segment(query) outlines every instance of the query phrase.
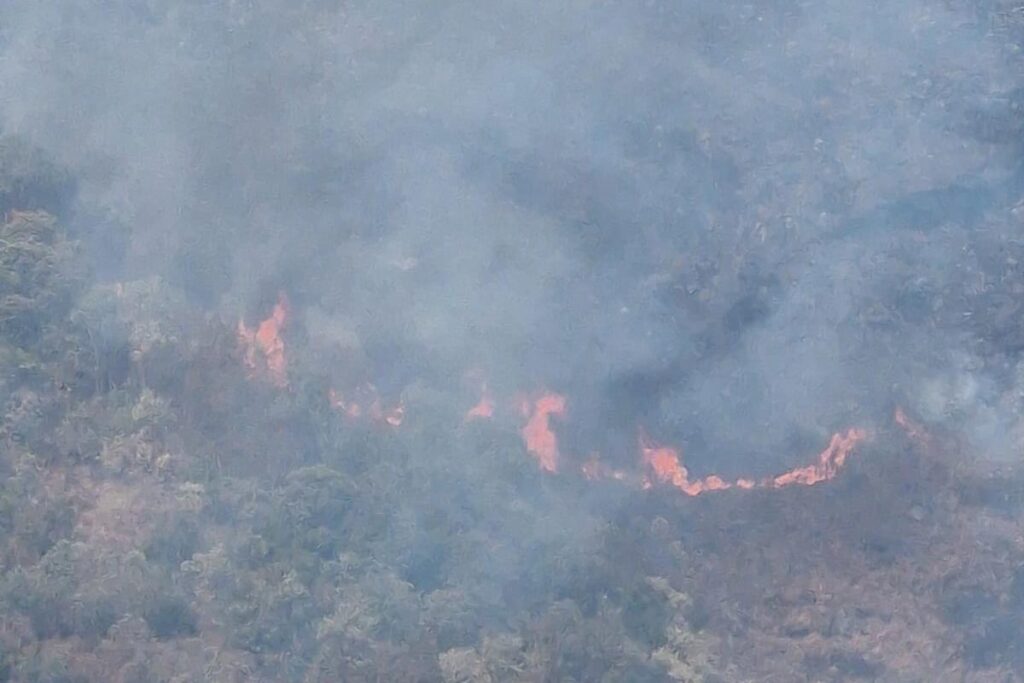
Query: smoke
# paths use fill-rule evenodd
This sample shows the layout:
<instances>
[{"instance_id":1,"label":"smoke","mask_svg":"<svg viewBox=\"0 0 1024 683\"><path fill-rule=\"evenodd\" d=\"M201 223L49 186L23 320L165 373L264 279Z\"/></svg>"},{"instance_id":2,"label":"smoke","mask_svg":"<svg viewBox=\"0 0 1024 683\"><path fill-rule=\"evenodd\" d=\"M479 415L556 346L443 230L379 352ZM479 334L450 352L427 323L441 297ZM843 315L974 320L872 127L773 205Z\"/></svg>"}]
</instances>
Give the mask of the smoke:
<instances>
[{"instance_id":1,"label":"smoke","mask_svg":"<svg viewBox=\"0 0 1024 683\"><path fill-rule=\"evenodd\" d=\"M701 469L777 471L820 449L826 435L854 420L878 421L896 400L908 399L930 420L950 417L937 406L959 401L956 418L974 425L979 445L1006 444L1013 422L1007 391L993 376L1006 371L977 361L960 375L949 369L955 359L978 358L989 332L971 324L986 308L963 254L976 239L998 246L1020 226L1010 210L1019 181L1019 70L989 7L927 1L859 3L543 2L412 2L88 0L77 2L10 0L0 8L0 128L40 145L70 167L81 184L71 225L87 243L109 245L116 226L131 226L125 249L93 248L111 279L161 275L201 305L229 316L269 303L284 289L320 344L360 350L378 384L398 389L422 377L440 382L474 367L507 392L546 385L569 395L568 451L634 458L637 424L684 445Z\"/></svg>"}]
</instances>

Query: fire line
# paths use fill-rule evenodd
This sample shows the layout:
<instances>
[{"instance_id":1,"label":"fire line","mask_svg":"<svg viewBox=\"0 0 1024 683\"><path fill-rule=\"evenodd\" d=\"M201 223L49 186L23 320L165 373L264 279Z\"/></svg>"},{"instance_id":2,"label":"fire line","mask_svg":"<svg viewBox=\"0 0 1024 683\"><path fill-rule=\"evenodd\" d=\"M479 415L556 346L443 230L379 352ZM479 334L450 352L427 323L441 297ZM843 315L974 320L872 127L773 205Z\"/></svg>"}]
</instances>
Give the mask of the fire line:
<instances>
[{"instance_id":1,"label":"fire line","mask_svg":"<svg viewBox=\"0 0 1024 683\"><path fill-rule=\"evenodd\" d=\"M842 471L851 453L868 436L864 429L850 428L832 436L827 446L811 464L763 479L741 478L728 481L714 474L694 479L684 463L679 448L656 443L642 428L638 434L640 477L604 465L595 452L579 468L579 473L588 481L611 479L622 482L639 481L642 488L649 489L657 485L669 485L689 496L728 490L777 489L793 486L811 486L832 480ZM520 433L526 450L537 462L541 470L550 474L558 473L563 462L553 421L567 419L568 399L564 395L545 390L528 397L523 394L514 400L523 421ZM282 332L289 318L288 298L282 293L269 316L253 330L240 320L238 326L238 338L244 353L243 360L252 378L262 377L281 389L288 388L287 362ZM404 402L386 409L374 384L365 383L347 394L333 388L329 389L327 399L330 407L352 420L366 418L396 428L402 425L405 415ZM482 381L479 401L465 413L464 421L490 419L495 416L497 405L486 384ZM928 435L922 427L909 418L901 408L897 408L893 420L917 441L928 441Z\"/></svg>"}]
</instances>

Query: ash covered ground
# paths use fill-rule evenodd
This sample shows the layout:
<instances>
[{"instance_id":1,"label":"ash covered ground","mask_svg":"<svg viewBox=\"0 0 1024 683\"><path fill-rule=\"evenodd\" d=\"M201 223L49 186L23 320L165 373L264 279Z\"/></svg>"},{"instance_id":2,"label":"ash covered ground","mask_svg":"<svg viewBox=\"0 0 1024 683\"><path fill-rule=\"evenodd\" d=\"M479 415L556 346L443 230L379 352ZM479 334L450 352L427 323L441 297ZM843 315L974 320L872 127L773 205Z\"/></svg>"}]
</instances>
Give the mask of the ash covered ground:
<instances>
[{"instance_id":1,"label":"ash covered ground","mask_svg":"<svg viewBox=\"0 0 1024 683\"><path fill-rule=\"evenodd\" d=\"M844 681L1024 681L1024 70L1024 6L1003 1L502 3L234 0L221 2L8 0L0 10L0 681Z\"/></svg>"}]
</instances>

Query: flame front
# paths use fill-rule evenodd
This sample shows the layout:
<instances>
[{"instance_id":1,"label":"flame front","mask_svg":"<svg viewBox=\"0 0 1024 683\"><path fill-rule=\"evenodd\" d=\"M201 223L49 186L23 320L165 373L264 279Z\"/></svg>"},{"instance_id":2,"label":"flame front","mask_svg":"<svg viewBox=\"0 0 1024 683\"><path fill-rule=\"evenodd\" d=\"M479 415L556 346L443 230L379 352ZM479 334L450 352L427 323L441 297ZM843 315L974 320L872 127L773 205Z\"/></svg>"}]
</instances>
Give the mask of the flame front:
<instances>
[{"instance_id":1,"label":"flame front","mask_svg":"<svg viewBox=\"0 0 1024 683\"><path fill-rule=\"evenodd\" d=\"M288 386L286 365L285 346L280 334L287 320L289 310L287 297L282 292L269 317L262 321L255 330L248 328L243 320L238 321L238 339L245 351L244 361L252 374L265 371L266 375L274 385L283 388Z\"/></svg>"},{"instance_id":2,"label":"flame front","mask_svg":"<svg viewBox=\"0 0 1024 683\"><path fill-rule=\"evenodd\" d=\"M556 472L558 468L559 454L557 438L551 427L550 420L551 416L564 417L566 410L566 398L562 395L551 393L544 393L531 404L523 404L522 411L529 418L522 430L522 435L527 449L537 460L541 468L548 472Z\"/></svg>"},{"instance_id":3,"label":"flame front","mask_svg":"<svg viewBox=\"0 0 1024 683\"><path fill-rule=\"evenodd\" d=\"M668 484L691 496L732 489L776 489L791 486L810 486L834 479L842 469L853 450L867 435L863 429L852 428L842 433L836 433L814 463L760 481L748 478L727 481L715 474L692 480L677 448L656 444L642 429L638 435L642 478L605 465L596 452L578 468L586 480L612 479L634 484L639 481L646 490L658 483ZM252 330L241 320L238 326L238 339L244 350L244 362L252 376L263 375L280 388L288 388L285 346L281 334L289 315L288 300L282 292L269 317ZM559 470L561 456L557 436L552 428L551 417L564 418L567 412L567 398L561 394L545 391L532 398L520 394L512 400L524 420L521 433L526 449L536 460L543 471L553 473ZM401 401L386 410L374 384L364 383L347 395L333 388L329 389L327 397L330 406L351 420L366 418L395 427L403 423L406 408ZM481 382L480 400L465 413L465 421L493 418L496 410L496 403L485 382ZM924 428L909 418L900 407L894 412L894 421L914 440L927 444L930 438Z\"/></svg>"},{"instance_id":4,"label":"flame front","mask_svg":"<svg viewBox=\"0 0 1024 683\"><path fill-rule=\"evenodd\" d=\"M845 434L834 434L827 448L819 454L818 462L812 465L792 470L771 480L771 485L775 487L782 487L792 485L812 485L833 479L840 471L855 446L866 437L866 432L861 429L850 428Z\"/></svg>"},{"instance_id":5,"label":"flame front","mask_svg":"<svg viewBox=\"0 0 1024 683\"><path fill-rule=\"evenodd\" d=\"M657 481L670 484L691 496L734 488L749 490L757 488L778 488L795 485L811 486L835 478L841 470L854 447L867 436L863 429L852 428L843 433L834 434L825 450L820 453L816 463L795 469L759 482L744 478L729 483L716 475L710 475L702 479L691 480L687 469L681 462L679 451L673 448L654 444L648 436L641 431L640 442L642 461ZM650 488L652 483L649 477L644 483L644 488Z\"/></svg>"},{"instance_id":6,"label":"flame front","mask_svg":"<svg viewBox=\"0 0 1024 683\"><path fill-rule=\"evenodd\" d=\"M642 429L639 438L643 464L648 467L658 481L671 484L688 495L695 496L711 491L719 491L733 487L716 475L712 475L703 479L691 481L686 467L682 465L678 451L671 447L655 445ZM651 488L651 483L648 478L644 483L644 488Z\"/></svg>"}]
</instances>

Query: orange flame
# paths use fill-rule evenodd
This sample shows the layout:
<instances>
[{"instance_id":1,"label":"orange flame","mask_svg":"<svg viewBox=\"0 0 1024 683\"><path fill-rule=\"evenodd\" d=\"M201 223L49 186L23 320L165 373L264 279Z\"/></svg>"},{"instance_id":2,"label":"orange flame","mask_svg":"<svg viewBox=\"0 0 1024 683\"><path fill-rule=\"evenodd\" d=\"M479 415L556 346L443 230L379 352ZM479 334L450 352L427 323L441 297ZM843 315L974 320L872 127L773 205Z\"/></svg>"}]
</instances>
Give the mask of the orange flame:
<instances>
[{"instance_id":1,"label":"orange flame","mask_svg":"<svg viewBox=\"0 0 1024 683\"><path fill-rule=\"evenodd\" d=\"M835 433L815 463L758 481L743 477L730 482L715 474L692 480L678 449L656 444L641 430L639 437L641 460L647 472L642 479L643 489L651 488L657 482L670 484L690 496L731 489L780 488L793 485L810 486L835 478L844 466L851 452L867 435L863 429L850 428L844 433ZM262 373L280 389L288 386L285 346L281 333L289 316L288 299L282 292L270 315L253 330L240 319L238 327L238 338L245 351L244 362L252 374ZM545 391L535 398L519 395L512 400L526 422L521 431L527 450L537 461L542 470L553 473L558 471L560 455L557 437L552 429L551 416L565 417L567 402L566 396ZM329 406L351 419L369 418L397 428L404 422L405 407L402 401L390 409L384 408L379 394L373 384L367 383L355 389L353 399L332 388L328 393ZM634 481L633 476L603 464L595 452L579 469L586 480L613 479L620 481ZM911 438L926 446L932 438L922 426L908 417L902 408L896 408L893 419ZM493 418L497 404L483 381L480 401L466 412L465 420Z\"/></svg>"},{"instance_id":2,"label":"orange flame","mask_svg":"<svg viewBox=\"0 0 1024 683\"><path fill-rule=\"evenodd\" d=\"M669 483L690 496L696 496L709 491L724 490L732 486L714 474L703 479L691 481L686 467L681 463L678 451L671 447L655 445L642 430L640 436L640 445L643 463L651 470L658 481ZM650 488L651 483L648 479L644 484L644 488Z\"/></svg>"},{"instance_id":3,"label":"orange flame","mask_svg":"<svg viewBox=\"0 0 1024 683\"><path fill-rule=\"evenodd\" d=\"M716 475L710 475L702 479L691 480L687 469L681 462L679 453L675 448L655 445L645 433L640 433L640 445L643 463L650 469L657 481L671 484L688 495L695 496L712 491L726 490L734 487L745 490L757 488L779 488L792 485L810 486L835 478L855 446L867 436L864 430L851 428L844 434L834 434L827 448L819 454L817 463L796 469L760 482L744 478L731 483ZM644 488L649 488L653 485L649 478L644 481Z\"/></svg>"},{"instance_id":4,"label":"orange flame","mask_svg":"<svg viewBox=\"0 0 1024 683\"><path fill-rule=\"evenodd\" d=\"M466 421L477 419L488 419L493 417L495 407L493 399L489 391L486 382L481 386L481 397L478 403L468 411L465 416Z\"/></svg>"},{"instance_id":5,"label":"orange flame","mask_svg":"<svg viewBox=\"0 0 1024 683\"><path fill-rule=\"evenodd\" d=\"M909 417L903 409L899 406L895 408L893 417L894 421L907 435L911 439L926 449L933 445L933 440L931 436L922 424Z\"/></svg>"},{"instance_id":6,"label":"orange flame","mask_svg":"<svg viewBox=\"0 0 1024 683\"><path fill-rule=\"evenodd\" d=\"M383 420L393 427L400 427L403 421L405 414L405 409L404 402L400 401L398 405L383 415Z\"/></svg>"},{"instance_id":7,"label":"orange flame","mask_svg":"<svg viewBox=\"0 0 1024 683\"><path fill-rule=\"evenodd\" d=\"M332 388L328 392L328 400L332 408L341 412L351 419L359 419L365 415L376 421L385 422L394 428L401 425L404 419L405 409L404 402L400 401L397 405L387 410L383 409L381 400L374 385L367 384L356 389L356 394L362 400L349 400L340 392Z\"/></svg>"},{"instance_id":8,"label":"orange flame","mask_svg":"<svg viewBox=\"0 0 1024 683\"><path fill-rule=\"evenodd\" d=\"M288 301L286 296L281 292L270 316L261 322L255 330L248 328L243 319L238 322L238 335L240 343L245 348L245 364L252 373L259 372L262 364L268 377L273 384L281 388L288 387L286 366L285 345L280 335L288 316Z\"/></svg>"},{"instance_id":9,"label":"orange flame","mask_svg":"<svg viewBox=\"0 0 1024 683\"><path fill-rule=\"evenodd\" d=\"M523 406L524 415L529 415L529 419L523 428L522 433L527 449L538 461L542 469L548 472L557 472L559 453L556 434L551 430L550 416L554 415L560 417L564 416L566 411L566 398L562 395L551 393L545 393L534 401L532 407L528 403Z\"/></svg>"},{"instance_id":10,"label":"orange flame","mask_svg":"<svg viewBox=\"0 0 1024 683\"><path fill-rule=\"evenodd\" d=\"M792 485L812 485L833 479L840 471L855 446L867 436L866 432L861 429L851 428L844 434L837 433L833 435L827 448L819 454L818 463L795 469L771 479L771 486L780 487Z\"/></svg>"},{"instance_id":11,"label":"orange flame","mask_svg":"<svg viewBox=\"0 0 1024 683\"><path fill-rule=\"evenodd\" d=\"M331 387L328 392L328 399L331 407L345 414L349 417L355 419L361 417L362 413L361 406L357 403L346 401L345 396Z\"/></svg>"}]
</instances>

